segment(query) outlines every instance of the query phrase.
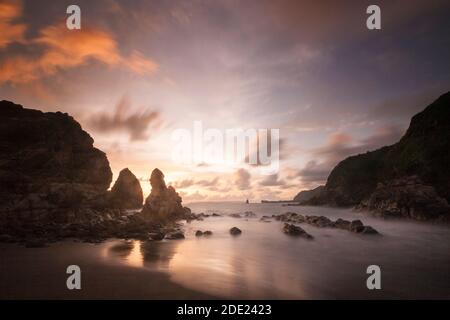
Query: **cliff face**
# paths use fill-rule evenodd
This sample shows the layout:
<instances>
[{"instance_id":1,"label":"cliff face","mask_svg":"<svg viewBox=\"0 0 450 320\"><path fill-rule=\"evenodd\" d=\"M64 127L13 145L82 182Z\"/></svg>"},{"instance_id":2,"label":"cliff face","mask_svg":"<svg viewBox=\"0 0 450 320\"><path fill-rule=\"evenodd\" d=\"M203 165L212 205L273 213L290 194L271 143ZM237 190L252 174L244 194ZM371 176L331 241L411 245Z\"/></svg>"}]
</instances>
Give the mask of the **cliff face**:
<instances>
[{"instance_id":1,"label":"cliff face","mask_svg":"<svg viewBox=\"0 0 450 320\"><path fill-rule=\"evenodd\" d=\"M311 190L305 190L300 192L294 197L293 201L299 202L299 203L310 200L311 199L314 197L319 196L324 189L324 186L320 186Z\"/></svg>"},{"instance_id":2,"label":"cliff face","mask_svg":"<svg viewBox=\"0 0 450 320\"><path fill-rule=\"evenodd\" d=\"M416 189L426 187L428 196L435 194L437 198L435 203L442 203L440 209L434 208L440 212L446 212L446 202L450 201L450 171L448 167L450 160L450 92L441 96L434 102L412 118L409 128L399 142L393 145L359 155L350 157L342 161L333 169L328 178L324 191L318 196L310 200L309 204L327 204L341 206L352 206L367 203L370 197L370 209L385 211L390 214L391 212L385 209L386 197L392 199L396 198L403 216L408 216L418 207L412 202L404 201L405 197L413 197L412 193L414 189L411 181L415 181ZM375 191L384 195L383 197L372 196ZM411 203L409 208L403 203ZM406 186L400 191L402 185ZM431 211L429 215L435 215Z\"/></svg>"},{"instance_id":3,"label":"cliff face","mask_svg":"<svg viewBox=\"0 0 450 320\"><path fill-rule=\"evenodd\" d=\"M62 208L82 205L87 202L94 202L99 200L109 187L112 179L112 173L105 153L93 147L93 140L71 116L59 112L53 113L46 113L36 110L26 109L19 105L6 101L0 101L0 197L2 210L23 210Z\"/></svg>"},{"instance_id":4,"label":"cliff face","mask_svg":"<svg viewBox=\"0 0 450 320\"><path fill-rule=\"evenodd\" d=\"M130 209L137 209L142 207L143 203L143 192L139 181L133 173L127 168L125 168L120 172L119 176L111 190L110 197L110 203L113 208Z\"/></svg>"}]
</instances>

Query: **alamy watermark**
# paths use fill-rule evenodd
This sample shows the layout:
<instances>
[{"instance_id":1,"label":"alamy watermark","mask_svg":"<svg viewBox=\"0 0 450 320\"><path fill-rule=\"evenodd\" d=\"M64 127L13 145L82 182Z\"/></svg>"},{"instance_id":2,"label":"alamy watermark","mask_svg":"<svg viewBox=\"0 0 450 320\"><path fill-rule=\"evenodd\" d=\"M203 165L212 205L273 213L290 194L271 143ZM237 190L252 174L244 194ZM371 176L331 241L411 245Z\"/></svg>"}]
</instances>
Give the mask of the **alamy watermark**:
<instances>
[{"instance_id":1,"label":"alamy watermark","mask_svg":"<svg viewBox=\"0 0 450 320\"><path fill-rule=\"evenodd\" d=\"M261 174L266 175L272 175L279 172L280 129L258 129L250 128L248 129L236 128L221 130L216 128L210 128L204 129L202 121L194 121L192 129L177 129L172 132L172 160L176 163L180 164L201 166L202 165L215 166L215 165L239 167L245 164L257 167Z\"/></svg>"}]
</instances>

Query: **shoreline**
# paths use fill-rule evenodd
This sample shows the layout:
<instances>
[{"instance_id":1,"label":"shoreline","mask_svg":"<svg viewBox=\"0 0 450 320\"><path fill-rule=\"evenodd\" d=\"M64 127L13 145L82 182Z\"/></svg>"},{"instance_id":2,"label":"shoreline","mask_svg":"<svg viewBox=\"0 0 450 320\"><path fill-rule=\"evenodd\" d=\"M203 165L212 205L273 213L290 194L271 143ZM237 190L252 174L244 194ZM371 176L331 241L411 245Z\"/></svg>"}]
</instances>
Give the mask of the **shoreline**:
<instances>
[{"instance_id":1,"label":"shoreline","mask_svg":"<svg viewBox=\"0 0 450 320\"><path fill-rule=\"evenodd\" d=\"M67 300L76 299L98 299L102 300L115 299L159 300L166 299L182 300L189 299L209 300L221 298L208 294L187 288L172 281L169 274L158 271L124 265L123 263L109 263L98 258L100 246L86 243L63 241L49 246L60 254L57 259L53 258L50 263L45 253L50 247L29 249L21 247L16 244L0 244L0 253L3 257L0 266L0 280L1 285L0 294L0 300L15 300L42 299L46 300L59 299ZM67 290L66 281L69 276L66 272L67 265L76 264L80 266L81 270L82 283L81 290ZM21 254L16 254L19 249Z\"/></svg>"}]
</instances>

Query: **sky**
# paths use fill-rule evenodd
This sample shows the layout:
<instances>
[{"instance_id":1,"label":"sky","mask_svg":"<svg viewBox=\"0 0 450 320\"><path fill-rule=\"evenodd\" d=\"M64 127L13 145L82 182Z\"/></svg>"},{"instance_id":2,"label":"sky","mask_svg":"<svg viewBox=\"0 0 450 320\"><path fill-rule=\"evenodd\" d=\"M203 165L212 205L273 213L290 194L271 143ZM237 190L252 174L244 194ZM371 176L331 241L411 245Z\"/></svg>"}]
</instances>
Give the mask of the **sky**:
<instances>
[{"instance_id":1,"label":"sky","mask_svg":"<svg viewBox=\"0 0 450 320\"><path fill-rule=\"evenodd\" d=\"M156 166L163 171L167 182L176 187L184 202L203 201L249 201L292 199L298 192L324 184L331 169L345 157L395 143L407 129L410 118L450 88L450 3L446 1L314 1L218 0L178 1L98 0L94 1L0 0L0 99L10 100L33 109L67 112L74 117L95 140L95 146L106 153L116 180L120 170L127 167L139 178L145 194L150 192L149 175ZM182 163L173 160L173 131L180 129L193 130L194 122L201 122L204 129L280 129L279 172L270 175L262 174L257 164L219 165ZM381 9L381 30L368 30L366 7L376 3ZM81 30L68 30L66 8L73 3L81 8Z\"/></svg>"}]
</instances>

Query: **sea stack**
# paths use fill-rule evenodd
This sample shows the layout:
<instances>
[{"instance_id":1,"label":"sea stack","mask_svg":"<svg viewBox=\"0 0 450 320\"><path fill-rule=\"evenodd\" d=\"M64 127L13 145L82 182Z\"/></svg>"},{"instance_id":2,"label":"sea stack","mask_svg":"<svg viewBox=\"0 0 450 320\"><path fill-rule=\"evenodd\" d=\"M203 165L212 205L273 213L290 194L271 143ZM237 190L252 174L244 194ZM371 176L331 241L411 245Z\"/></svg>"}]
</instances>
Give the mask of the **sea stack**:
<instances>
[{"instance_id":1,"label":"sea stack","mask_svg":"<svg viewBox=\"0 0 450 320\"><path fill-rule=\"evenodd\" d=\"M113 208L128 209L137 209L142 208L143 202L143 194L141 186L139 181L133 173L127 168L125 168L120 172L119 176L111 190L110 199L110 203Z\"/></svg>"},{"instance_id":2,"label":"sea stack","mask_svg":"<svg viewBox=\"0 0 450 320\"><path fill-rule=\"evenodd\" d=\"M164 178L164 174L157 168L153 170L150 178L150 182L152 189L150 194L145 201L144 207L141 213L142 217L147 221L158 222L165 222L174 220L185 217L190 211L189 209L182 206L182 199L172 186L167 187Z\"/></svg>"}]
</instances>

